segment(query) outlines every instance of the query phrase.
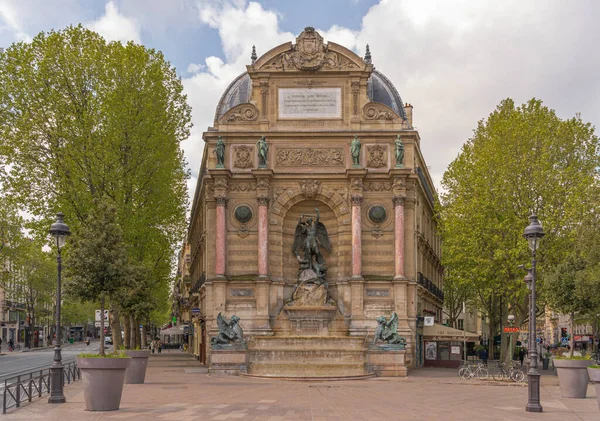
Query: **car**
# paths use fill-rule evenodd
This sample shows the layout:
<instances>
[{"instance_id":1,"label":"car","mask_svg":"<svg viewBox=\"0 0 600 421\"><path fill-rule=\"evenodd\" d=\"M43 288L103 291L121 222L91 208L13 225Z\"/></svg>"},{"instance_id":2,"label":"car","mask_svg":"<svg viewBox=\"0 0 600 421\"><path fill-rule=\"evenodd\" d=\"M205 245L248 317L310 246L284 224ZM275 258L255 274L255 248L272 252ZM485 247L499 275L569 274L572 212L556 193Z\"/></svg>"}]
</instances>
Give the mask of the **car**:
<instances>
[{"instance_id":1,"label":"car","mask_svg":"<svg viewBox=\"0 0 600 421\"><path fill-rule=\"evenodd\" d=\"M104 340L105 344L111 344L112 346L113 342L112 337L110 336L105 336Z\"/></svg>"}]
</instances>

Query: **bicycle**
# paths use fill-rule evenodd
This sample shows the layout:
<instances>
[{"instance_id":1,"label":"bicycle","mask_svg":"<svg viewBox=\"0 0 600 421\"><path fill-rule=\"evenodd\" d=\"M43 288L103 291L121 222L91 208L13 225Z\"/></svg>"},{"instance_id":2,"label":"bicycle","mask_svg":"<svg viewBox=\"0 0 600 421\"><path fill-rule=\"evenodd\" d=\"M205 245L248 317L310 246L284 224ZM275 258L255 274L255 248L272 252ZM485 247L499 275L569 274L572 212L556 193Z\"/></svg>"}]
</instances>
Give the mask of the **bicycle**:
<instances>
[{"instance_id":1,"label":"bicycle","mask_svg":"<svg viewBox=\"0 0 600 421\"><path fill-rule=\"evenodd\" d=\"M492 372L492 376L494 380L498 381L502 381L505 377L516 382L521 382L525 379L525 375L522 370L516 368L511 364L507 367L506 363L499 363L496 370Z\"/></svg>"},{"instance_id":2,"label":"bicycle","mask_svg":"<svg viewBox=\"0 0 600 421\"><path fill-rule=\"evenodd\" d=\"M15 345L11 347L9 344L8 349L11 352L21 350L21 345L18 343L16 344Z\"/></svg>"},{"instance_id":3,"label":"bicycle","mask_svg":"<svg viewBox=\"0 0 600 421\"><path fill-rule=\"evenodd\" d=\"M478 379L483 380L487 379L489 375L488 371L482 363L478 363L476 369L472 370L471 366L466 362L460 370L459 369L458 375L462 380L470 379L476 376Z\"/></svg>"}]
</instances>

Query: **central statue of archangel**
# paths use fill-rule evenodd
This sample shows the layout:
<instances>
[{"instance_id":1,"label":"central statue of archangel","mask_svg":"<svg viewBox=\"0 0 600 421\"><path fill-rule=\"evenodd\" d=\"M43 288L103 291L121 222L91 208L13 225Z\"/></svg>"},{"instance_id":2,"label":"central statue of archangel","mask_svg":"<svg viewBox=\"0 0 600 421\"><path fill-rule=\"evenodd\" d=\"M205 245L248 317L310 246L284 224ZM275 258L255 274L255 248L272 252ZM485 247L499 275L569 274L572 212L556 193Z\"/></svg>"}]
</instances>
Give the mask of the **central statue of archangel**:
<instances>
[{"instance_id":1,"label":"central statue of archangel","mask_svg":"<svg viewBox=\"0 0 600 421\"><path fill-rule=\"evenodd\" d=\"M325 279L327 268L325 260L321 254L320 247L330 252L331 246L325 225L320 220L320 214L318 208L316 208L316 215L300 215L296 228L292 251L295 255L300 265L299 269L300 273L306 269L313 270L322 283ZM298 252L301 247L305 256L301 257Z\"/></svg>"}]
</instances>

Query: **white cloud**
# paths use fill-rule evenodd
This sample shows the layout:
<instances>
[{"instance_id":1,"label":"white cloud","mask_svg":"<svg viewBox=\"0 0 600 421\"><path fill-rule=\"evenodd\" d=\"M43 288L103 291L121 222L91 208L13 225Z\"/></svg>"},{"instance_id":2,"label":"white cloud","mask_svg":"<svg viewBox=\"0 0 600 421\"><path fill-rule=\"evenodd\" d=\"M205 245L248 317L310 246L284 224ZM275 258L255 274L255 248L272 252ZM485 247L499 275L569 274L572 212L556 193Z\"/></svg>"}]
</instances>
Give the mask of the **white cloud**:
<instances>
[{"instance_id":1,"label":"white cloud","mask_svg":"<svg viewBox=\"0 0 600 421\"><path fill-rule=\"evenodd\" d=\"M201 64L194 63L190 63L187 67L186 71L188 72L186 73L197 73L205 69L206 67L205 65Z\"/></svg>"},{"instance_id":2,"label":"white cloud","mask_svg":"<svg viewBox=\"0 0 600 421\"><path fill-rule=\"evenodd\" d=\"M16 41L21 41L30 42L31 38L25 31L22 25L22 16L20 16L20 11L13 2L6 0L0 0L0 32L5 31L10 32Z\"/></svg>"},{"instance_id":3,"label":"white cloud","mask_svg":"<svg viewBox=\"0 0 600 421\"><path fill-rule=\"evenodd\" d=\"M119 41L124 42L133 41L137 43L141 43L140 29L138 24L135 19L127 17L119 13L117 7L113 1L109 1L105 6L105 15L93 22L87 23L86 26L90 29L97 32L107 40L110 41Z\"/></svg>"}]
</instances>

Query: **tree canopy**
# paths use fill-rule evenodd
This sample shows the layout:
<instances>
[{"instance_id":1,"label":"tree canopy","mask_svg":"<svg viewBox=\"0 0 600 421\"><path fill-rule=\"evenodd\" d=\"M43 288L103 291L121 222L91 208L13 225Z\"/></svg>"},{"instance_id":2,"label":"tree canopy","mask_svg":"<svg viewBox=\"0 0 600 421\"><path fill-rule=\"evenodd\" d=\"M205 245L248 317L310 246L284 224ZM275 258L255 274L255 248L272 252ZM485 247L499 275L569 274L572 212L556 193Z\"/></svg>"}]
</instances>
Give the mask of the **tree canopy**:
<instances>
[{"instance_id":1,"label":"tree canopy","mask_svg":"<svg viewBox=\"0 0 600 421\"><path fill-rule=\"evenodd\" d=\"M479 122L472 137L466 142L457 158L451 163L442 180L443 189L440 222L444 243L444 265L463 280L470 283L476 295L479 308L489 317L492 330L497 332L509 311L515 314L518 325L527 318L527 289L523 281L524 272L517 265L530 263L531 255L522 234L532 212L537 214L546 233L540 249L538 272L542 281L547 270L562 262L566 252L574 246L577 228L589 213L598 212L598 169L600 165L599 143L593 127L577 118L562 120L539 100L533 99L518 107L511 99L505 99L486 119Z\"/></svg>"},{"instance_id":2,"label":"tree canopy","mask_svg":"<svg viewBox=\"0 0 600 421\"><path fill-rule=\"evenodd\" d=\"M8 195L33 215L32 232L39 237L45 237L55 211L61 210L75 237L82 230L98 201L108 200L115 209L116 222L121 228L129 263L148 275L143 286L133 282L131 295L146 288L151 290L141 300L150 305L140 312L140 301L136 302L136 314L148 318L153 301L146 298L166 288L170 278L176 246L184 232L187 203L187 175L180 143L190 135L191 114L179 77L160 52L134 43L107 42L97 34L80 26L37 34L33 41L15 43L0 54L0 166L7 170L0 173L0 182ZM122 302L124 311L134 311L130 300Z\"/></svg>"}]
</instances>

